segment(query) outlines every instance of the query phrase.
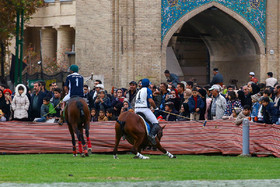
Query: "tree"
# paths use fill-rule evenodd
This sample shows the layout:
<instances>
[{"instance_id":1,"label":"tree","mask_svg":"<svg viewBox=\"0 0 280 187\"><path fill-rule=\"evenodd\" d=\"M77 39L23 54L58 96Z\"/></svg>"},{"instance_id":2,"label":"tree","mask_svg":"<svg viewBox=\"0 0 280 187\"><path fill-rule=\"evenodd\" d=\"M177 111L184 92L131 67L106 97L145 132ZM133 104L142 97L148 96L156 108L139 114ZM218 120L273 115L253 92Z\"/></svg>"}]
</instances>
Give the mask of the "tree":
<instances>
[{"instance_id":1,"label":"tree","mask_svg":"<svg viewBox=\"0 0 280 187\"><path fill-rule=\"evenodd\" d=\"M11 38L11 37L15 35L16 27L16 22L17 14L23 10L24 12L24 20L26 20L30 19L31 15L35 13L37 9L44 6L44 0L0 0L0 48L1 54L0 52L1 58L1 74L2 80L4 77L4 68L6 51L5 50Z\"/></svg>"}]
</instances>

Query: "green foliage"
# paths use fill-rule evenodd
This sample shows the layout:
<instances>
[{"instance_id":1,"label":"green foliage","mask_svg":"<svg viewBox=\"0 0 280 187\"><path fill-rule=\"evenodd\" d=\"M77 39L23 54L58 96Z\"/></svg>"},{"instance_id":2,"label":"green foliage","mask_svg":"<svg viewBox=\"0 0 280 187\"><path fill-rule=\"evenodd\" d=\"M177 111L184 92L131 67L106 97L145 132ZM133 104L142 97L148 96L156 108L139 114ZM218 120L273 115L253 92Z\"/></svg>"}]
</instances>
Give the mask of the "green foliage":
<instances>
[{"instance_id":1,"label":"green foliage","mask_svg":"<svg viewBox=\"0 0 280 187\"><path fill-rule=\"evenodd\" d=\"M23 8L25 16L25 20L29 19L31 15L35 13L38 8L44 6L44 0L0 0L0 41L4 42L4 41L8 40L11 35L15 33L16 25L16 23L17 11L21 11Z\"/></svg>"},{"instance_id":2,"label":"green foliage","mask_svg":"<svg viewBox=\"0 0 280 187\"><path fill-rule=\"evenodd\" d=\"M133 155L119 155L120 160L114 160L112 155L92 155L88 158L74 157L70 154L41 154L36 155L4 155L0 156L1 161L0 170L0 182L31 183L73 182L94 182L133 181L160 181L183 180L224 180L247 179L276 179L280 178L280 160L277 158L258 158L254 157L248 158L240 157L218 156L198 156L180 155L175 159L170 159L164 155L158 156L152 155L150 160L144 160L132 159Z\"/></svg>"}]
</instances>

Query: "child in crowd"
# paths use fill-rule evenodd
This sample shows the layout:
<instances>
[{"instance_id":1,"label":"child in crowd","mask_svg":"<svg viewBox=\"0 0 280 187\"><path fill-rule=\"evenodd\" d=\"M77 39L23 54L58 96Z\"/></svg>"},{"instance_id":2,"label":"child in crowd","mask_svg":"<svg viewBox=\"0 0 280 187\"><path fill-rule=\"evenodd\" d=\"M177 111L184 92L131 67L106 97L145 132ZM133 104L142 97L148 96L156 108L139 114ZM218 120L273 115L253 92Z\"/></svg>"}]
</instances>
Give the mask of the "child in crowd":
<instances>
[{"instance_id":1,"label":"child in crowd","mask_svg":"<svg viewBox=\"0 0 280 187\"><path fill-rule=\"evenodd\" d=\"M188 103L190 114L190 119L193 120L199 120L200 116L200 113L204 106L204 103L200 96L197 94L199 93L197 89L198 88L193 88L192 92L192 96L189 99Z\"/></svg>"},{"instance_id":2,"label":"child in crowd","mask_svg":"<svg viewBox=\"0 0 280 187\"><path fill-rule=\"evenodd\" d=\"M13 119L23 121L27 121L28 119L28 111L30 104L30 102L26 94L27 93L27 89L26 88L23 84L19 84L15 89L15 95L12 101L12 105L11 106L13 111L14 111L13 115Z\"/></svg>"},{"instance_id":3,"label":"child in crowd","mask_svg":"<svg viewBox=\"0 0 280 187\"><path fill-rule=\"evenodd\" d=\"M4 115L4 114L0 108L0 122L5 122L6 120L5 116Z\"/></svg>"},{"instance_id":4,"label":"child in crowd","mask_svg":"<svg viewBox=\"0 0 280 187\"><path fill-rule=\"evenodd\" d=\"M35 122L44 122L48 120L49 119L51 119L56 112L52 103L50 103L50 98L48 97L44 97L43 99L43 103L41 107L41 118L37 119L35 119Z\"/></svg>"},{"instance_id":5,"label":"child in crowd","mask_svg":"<svg viewBox=\"0 0 280 187\"><path fill-rule=\"evenodd\" d=\"M174 109L174 103L170 102L166 102L165 105L165 109L166 113L163 114L163 118L167 121L176 121L177 118L176 115L172 115L175 114L179 113Z\"/></svg>"},{"instance_id":6,"label":"child in crowd","mask_svg":"<svg viewBox=\"0 0 280 187\"><path fill-rule=\"evenodd\" d=\"M91 110L91 120L89 121L94 122L98 121L97 112L96 114L96 110L97 109L93 108Z\"/></svg>"},{"instance_id":7,"label":"child in crowd","mask_svg":"<svg viewBox=\"0 0 280 187\"><path fill-rule=\"evenodd\" d=\"M273 124L277 122L278 122L278 111L276 107L275 108L274 103L270 102L270 99L268 97L264 97L262 100L263 112L263 122L267 124Z\"/></svg>"},{"instance_id":8,"label":"child in crowd","mask_svg":"<svg viewBox=\"0 0 280 187\"><path fill-rule=\"evenodd\" d=\"M106 111L106 115L108 119L108 121L116 121L116 118L113 113L114 113L114 112L113 108L108 108Z\"/></svg>"},{"instance_id":9,"label":"child in crowd","mask_svg":"<svg viewBox=\"0 0 280 187\"><path fill-rule=\"evenodd\" d=\"M99 112L98 121L108 121L108 119L105 115L105 112L102 108Z\"/></svg>"},{"instance_id":10,"label":"child in crowd","mask_svg":"<svg viewBox=\"0 0 280 187\"><path fill-rule=\"evenodd\" d=\"M273 102L272 97L271 99L272 94L270 90L266 89L265 91L264 89L263 96L264 97L268 97L270 102Z\"/></svg>"},{"instance_id":11,"label":"child in crowd","mask_svg":"<svg viewBox=\"0 0 280 187\"><path fill-rule=\"evenodd\" d=\"M239 124L240 126L245 118L249 119L250 117L250 115L251 109L249 105L245 105L242 111L243 112L240 112L236 119L235 124L239 126Z\"/></svg>"},{"instance_id":12,"label":"child in crowd","mask_svg":"<svg viewBox=\"0 0 280 187\"><path fill-rule=\"evenodd\" d=\"M180 121L189 121L188 117L189 119L189 115L185 110L184 105L181 105L181 108L179 112L179 115L183 117L177 117L177 120Z\"/></svg>"},{"instance_id":13,"label":"child in crowd","mask_svg":"<svg viewBox=\"0 0 280 187\"><path fill-rule=\"evenodd\" d=\"M257 94L251 96L252 102L252 108L251 117L254 122L258 122L258 116L261 104L259 102L260 96Z\"/></svg>"},{"instance_id":14,"label":"child in crowd","mask_svg":"<svg viewBox=\"0 0 280 187\"><path fill-rule=\"evenodd\" d=\"M60 117L60 113L61 107L60 109L61 96L62 90L60 88L56 88L52 91L54 92L54 96L52 97L50 101L51 101L51 102L55 108L56 113L53 115L56 117Z\"/></svg>"}]
</instances>

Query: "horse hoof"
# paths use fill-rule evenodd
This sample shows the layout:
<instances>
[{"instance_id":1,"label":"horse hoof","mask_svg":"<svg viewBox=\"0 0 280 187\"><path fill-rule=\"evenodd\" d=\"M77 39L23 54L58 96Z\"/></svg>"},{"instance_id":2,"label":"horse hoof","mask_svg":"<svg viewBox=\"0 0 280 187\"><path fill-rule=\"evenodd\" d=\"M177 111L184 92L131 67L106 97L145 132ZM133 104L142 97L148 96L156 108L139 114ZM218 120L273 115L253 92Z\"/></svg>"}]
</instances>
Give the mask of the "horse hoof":
<instances>
[{"instance_id":1,"label":"horse hoof","mask_svg":"<svg viewBox=\"0 0 280 187\"><path fill-rule=\"evenodd\" d=\"M176 158L175 154L173 157L174 158Z\"/></svg>"},{"instance_id":2,"label":"horse hoof","mask_svg":"<svg viewBox=\"0 0 280 187\"><path fill-rule=\"evenodd\" d=\"M73 157L77 157L77 154L73 154Z\"/></svg>"},{"instance_id":3,"label":"horse hoof","mask_svg":"<svg viewBox=\"0 0 280 187\"><path fill-rule=\"evenodd\" d=\"M115 159L119 159L117 155L113 155L114 160Z\"/></svg>"},{"instance_id":4,"label":"horse hoof","mask_svg":"<svg viewBox=\"0 0 280 187\"><path fill-rule=\"evenodd\" d=\"M151 159L149 157L145 156L143 156L142 159Z\"/></svg>"},{"instance_id":5,"label":"horse hoof","mask_svg":"<svg viewBox=\"0 0 280 187\"><path fill-rule=\"evenodd\" d=\"M89 154L87 153L84 154L86 155L84 156L89 157Z\"/></svg>"},{"instance_id":6,"label":"horse hoof","mask_svg":"<svg viewBox=\"0 0 280 187\"><path fill-rule=\"evenodd\" d=\"M92 149L90 147L88 150L88 154L92 154Z\"/></svg>"},{"instance_id":7,"label":"horse hoof","mask_svg":"<svg viewBox=\"0 0 280 187\"><path fill-rule=\"evenodd\" d=\"M83 153L80 154L81 157L85 157L85 154Z\"/></svg>"}]
</instances>

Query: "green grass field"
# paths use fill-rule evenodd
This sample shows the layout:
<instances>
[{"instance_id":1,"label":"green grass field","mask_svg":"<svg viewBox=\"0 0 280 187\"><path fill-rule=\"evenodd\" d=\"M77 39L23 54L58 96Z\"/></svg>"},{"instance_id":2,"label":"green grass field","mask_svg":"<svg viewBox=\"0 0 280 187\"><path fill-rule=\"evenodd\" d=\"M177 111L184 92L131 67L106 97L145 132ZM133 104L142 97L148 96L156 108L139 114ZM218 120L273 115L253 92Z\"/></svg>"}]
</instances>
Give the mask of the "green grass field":
<instances>
[{"instance_id":1,"label":"green grass field","mask_svg":"<svg viewBox=\"0 0 280 187\"><path fill-rule=\"evenodd\" d=\"M259 158L253 157L249 158L225 156L212 156L178 155L176 159L170 159L165 155L158 156L154 155L150 156L150 160L146 160L132 159L133 155L119 155L120 160L114 160L112 155L92 155L86 158L74 157L70 154L39 154L35 155L0 155L1 162L0 167L0 183L10 182L17 183L41 183L64 182L94 182L133 181L159 181L182 180L224 180L247 179L280 179L280 159L271 157L265 158Z\"/></svg>"}]
</instances>

